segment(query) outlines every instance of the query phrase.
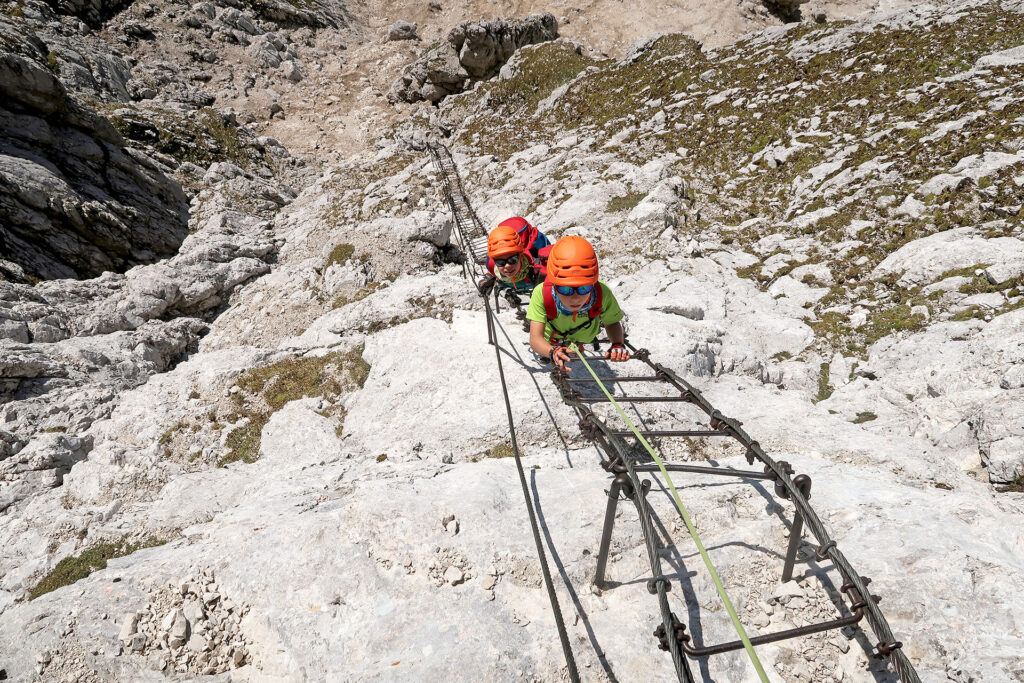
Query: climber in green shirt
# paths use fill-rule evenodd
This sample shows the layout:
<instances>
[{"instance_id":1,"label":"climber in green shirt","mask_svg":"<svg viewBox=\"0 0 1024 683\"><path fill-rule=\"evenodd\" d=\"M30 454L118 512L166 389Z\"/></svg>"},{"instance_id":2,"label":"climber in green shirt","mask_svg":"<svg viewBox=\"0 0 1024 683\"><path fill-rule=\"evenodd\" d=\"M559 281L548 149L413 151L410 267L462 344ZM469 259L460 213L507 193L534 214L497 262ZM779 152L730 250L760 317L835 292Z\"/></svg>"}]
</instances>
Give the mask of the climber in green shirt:
<instances>
[{"instance_id":1,"label":"climber in green shirt","mask_svg":"<svg viewBox=\"0 0 1024 683\"><path fill-rule=\"evenodd\" d=\"M613 361L626 361L630 355L624 344L624 333L620 322L624 315L609 287L598 280L598 267L596 254L587 240L577 236L568 236L561 239L552 247L547 263L547 276L544 282L534 288L526 315L530 323L530 343L533 350L540 355L551 359L561 371L567 371L566 362L570 360L571 353L565 344L573 342L581 344L594 341L603 324L612 344L605 357Z\"/></svg>"}]
</instances>

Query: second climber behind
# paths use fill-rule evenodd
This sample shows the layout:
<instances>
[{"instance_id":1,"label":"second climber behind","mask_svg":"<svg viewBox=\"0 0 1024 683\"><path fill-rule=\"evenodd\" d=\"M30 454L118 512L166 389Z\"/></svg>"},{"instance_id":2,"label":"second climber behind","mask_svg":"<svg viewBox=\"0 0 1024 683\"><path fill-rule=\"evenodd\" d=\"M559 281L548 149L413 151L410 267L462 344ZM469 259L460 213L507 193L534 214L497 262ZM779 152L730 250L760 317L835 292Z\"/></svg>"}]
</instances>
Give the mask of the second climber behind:
<instances>
[{"instance_id":1,"label":"second climber behind","mask_svg":"<svg viewBox=\"0 0 1024 683\"><path fill-rule=\"evenodd\" d=\"M524 219L520 217L514 217L501 222L488 236L488 274L477 285L482 294L487 295L497 286L511 294L529 293L543 280L542 267L544 256L549 251L547 238Z\"/></svg>"},{"instance_id":2,"label":"second climber behind","mask_svg":"<svg viewBox=\"0 0 1024 683\"><path fill-rule=\"evenodd\" d=\"M627 361L631 356L624 344L624 333L621 322L624 315L609 287L598 279L598 260L593 248L587 240L578 236L566 236L557 241L548 254L546 279L533 290L526 316L530 323L530 346L537 354L550 360L563 372L568 370L566 364L571 358L572 354L567 345L571 343L584 344L595 340L603 325L612 344L605 357L613 361Z\"/></svg>"}]
</instances>

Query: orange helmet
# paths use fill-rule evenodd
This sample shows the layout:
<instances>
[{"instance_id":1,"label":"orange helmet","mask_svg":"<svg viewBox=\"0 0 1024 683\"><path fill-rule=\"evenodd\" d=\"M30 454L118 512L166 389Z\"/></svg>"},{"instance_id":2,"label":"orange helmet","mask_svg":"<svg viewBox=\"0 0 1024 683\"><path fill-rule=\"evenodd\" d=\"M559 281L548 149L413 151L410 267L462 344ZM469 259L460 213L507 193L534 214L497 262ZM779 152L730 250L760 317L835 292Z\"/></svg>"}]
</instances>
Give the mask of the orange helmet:
<instances>
[{"instance_id":1,"label":"orange helmet","mask_svg":"<svg viewBox=\"0 0 1024 683\"><path fill-rule=\"evenodd\" d=\"M553 285L579 286L596 284L598 279L598 264L596 255L590 243L584 238L577 236L566 236L557 241L552 248L547 261L547 278Z\"/></svg>"},{"instance_id":2,"label":"orange helmet","mask_svg":"<svg viewBox=\"0 0 1024 683\"><path fill-rule=\"evenodd\" d=\"M513 226L502 224L490 232L488 239L488 256L494 258L523 252L525 248L522 240Z\"/></svg>"}]
</instances>

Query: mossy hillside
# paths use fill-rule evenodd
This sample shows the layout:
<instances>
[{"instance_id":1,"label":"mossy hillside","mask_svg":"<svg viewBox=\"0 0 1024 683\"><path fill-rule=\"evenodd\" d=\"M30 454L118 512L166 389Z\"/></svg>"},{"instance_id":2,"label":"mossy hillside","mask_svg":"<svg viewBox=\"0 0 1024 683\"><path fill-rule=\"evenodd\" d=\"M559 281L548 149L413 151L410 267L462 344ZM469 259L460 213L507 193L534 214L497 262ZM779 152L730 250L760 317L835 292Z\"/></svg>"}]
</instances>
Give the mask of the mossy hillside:
<instances>
[{"instance_id":1,"label":"mossy hillside","mask_svg":"<svg viewBox=\"0 0 1024 683\"><path fill-rule=\"evenodd\" d=\"M502 114L516 117L533 110L557 88L569 82L594 61L582 56L580 50L570 43L556 41L535 46L527 46L519 51L514 65L518 73L517 77L493 82L488 88L486 95L488 103Z\"/></svg>"},{"instance_id":2,"label":"mossy hillside","mask_svg":"<svg viewBox=\"0 0 1024 683\"><path fill-rule=\"evenodd\" d=\"M619 157L639 163L682 148L689 152L676 166L697 191L707 240L719 232L723 243L755 253L756 242L769 233L812 236L821 246L809 261L793 261L783 270L762 277L759 263L743 273L765 285L804 262L825 263L835 279L829 296L808 309L824 355L832 348L858 348L887 334L907 333L956 314L941 301L915 301L893 281L878 282L871 273L884 258L910 241L956 226L984 224L986 237L1022 234L1022 215L1012 208L1024 202L1024 190L1012 181L1021 167L1011 167L977 183L967 182L938 196L919 197L926 204L922 215L901 215L896 209L921 182L956 165L963 157L992 151L1015 152L1024 147L1024 132L1018 121L1024 113L1024 68L998 67L972 73L970 77L941 81L971 69L980 56L1024 43L1024 20L993 2L949 22L925 21L909 29L879 27L855 31L852 24L802 25L773 40L753 39L706 55L683 36L663 36L632 62L594 62L568 84L566 93L544 112L474 109L471 100L484 101L476 92L452 108L471 120L457 132L457 140L477 152L504 158L536 142L551 142L570 132L604 143L617 134ZM862 330L840 323L861 300L881 309ZM758 154L797 145L784 162L768 164ZM792 220L827 206L833 213L794 227ZM561 180L548 196L570 195L574 187ZM913 305L927 305L930 317L906 314ZM853 221L869 221L872 225L851 236ZM560 175L571 179L577 169L565 164ZM848 34L839 44L826 42L838 33ZM525 72L504 83L510 89ZM656 116L665 118L659 127L650 125ZM750 218L762 219L754 225L742 225ZM847 182L826 183L842 176Z\"/></svg>"},{"instance_id":3,"label":"mossy hillside","mask_svg":"<svg viewBox=\"0 0 1024 683\"><path fill-rule=\"evenodd\" d=\"M59 561L52 571L43 578L29 593L29 600L33 600L45 594L74 583L88 576L93 572L105 569L109 560L127 556L141 549L155 547L165 544L167 540L155 536L137 541L130 541L126 538L111 542L99 543L74 556L67 557Z\"/></svg>"},{"instance_id":4,"label":"mossy hillside","mask_svg":"<svg viewBox=\"0 0 1024 683\"><path fill-rule=\"evenodd\" d=\"M594 64L594 60L581 56L571 44L559 40L523 48L518 54L515 75L509 79L489 81L479 86L470 94L453 98L447 109L447 117L452 120L465 122L456 140L468 140L485 153L491 153L503 159L537 141L550 141L554 127L545 129L533 114L540 102Z\"/></svg>"}]
</instances>

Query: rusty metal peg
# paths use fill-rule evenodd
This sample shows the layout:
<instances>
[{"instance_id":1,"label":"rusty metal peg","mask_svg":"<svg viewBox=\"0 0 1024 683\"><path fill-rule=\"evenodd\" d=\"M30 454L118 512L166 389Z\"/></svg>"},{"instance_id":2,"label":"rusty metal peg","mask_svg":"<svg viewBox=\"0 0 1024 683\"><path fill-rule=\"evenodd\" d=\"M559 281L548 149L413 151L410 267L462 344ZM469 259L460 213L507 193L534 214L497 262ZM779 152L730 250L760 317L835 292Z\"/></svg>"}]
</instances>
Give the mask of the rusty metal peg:
<instances>
[{"instance_id":1,"label":"rusty metal peg","mask_svg":"<svg viewBox=\"0 0 1024 683\"><path fill-rule=\"evenodd\" d=\"M848 593L851 591L856 591L856 587L852 581L853 580L847 580L841 585L840 590L841 592ZM872 579L865 576L860 577L862 583L866 587L872 583Z\"/></svg>"},{"instance_id":2,"label":"rusty metal peg","mask_svg":"<svg viewBox=\"0 0 1024 683\"><path fill-rule=\"evenodd\" d=\"M879 657L891 655L895 650L902 648L902 641L895 641L891 643L878 642L873 650L873 654Z\"/></svg>"},{"instance_id":3,"label":"rusty metal peg","mask_svg":"<svg viewBox=\"0 0 1024 683\"><path fill-rule=\"evenodd\" d=\"M627 471L627 469L622 462L620 457L617 455L607 460L602 462L600 466L607 472L619 474Z\"/></svg>"},{"instance_id":4,"label":"rusty metal peg","mask_svg":"<svg viewBox=\"0 0 1024 683\"><path fill-rule=\"evenodd\" d=\"M635 499L635 489L627 473L625 472L619 472L613 480L613 484L619 487L619 490L623 493L625 497L631 500Z\"/></svg>"},{"instance_id":5,"label":"rusty metal peg","mask_svg":"<svg viewBox=\"0 0 1024 683\"><path fill-rule=\"evenodd\" d=\"M723 432L726 435L743 443L743 441L735 430L732 424L725 419L719 411L715 410L710 416L709 423L712 429ZM752 464L752 460L749 462Z\"/></svg>"},{"instance_id":6,"label":"rusty metal peg","mask_svg":"<svg viewBox=\"0 0 1024 683\"><path fill-rule=\"evenodd\" d=\"M788 500L790 497L789 492L784 485L781 478L775 472L771 467L765 464L764 469L765 474L774 474L774 486L775 494L779 497ZM788 475L792 475L795 471L789 462L785 461L778 461L779 468Z\"/></svg>"},{"instance_id":7,"label":"rusty metal peg","mask_svg":"<svg viewBox=\"0 0 1024 683\"><path fill-rule=\"evenodd\" d=\"M758 441L751 441L748 445L745 455L748 465L753 465L756 456L755 452L755 448L760 448L760 445Z\"/></svg>"},{"instance_id":8,"label":"rusty metal peg","mask_svg":"<svg viewBox=\"0 0 1024 683\"><path fill-rule=\"evenodd\" d=\"M811 477L806 474L801 474L793 479L793 483L796 487L803 495L805 499L810 499L811 481Z\"/></svg>"},{"instance_id":9,"label":"rusty metal peg","mask_svg":"<svg viewBox=\"0 0 1024 683\"><path fill-rule=\"evenodd\" d=\"M566 383L566 384L558 386L560 392L564 401L570 405L577 404L583 398L581 393ZM551 370L552 374L562 379L562 373L556 366Z\"/></svg>"}]
</instances>

